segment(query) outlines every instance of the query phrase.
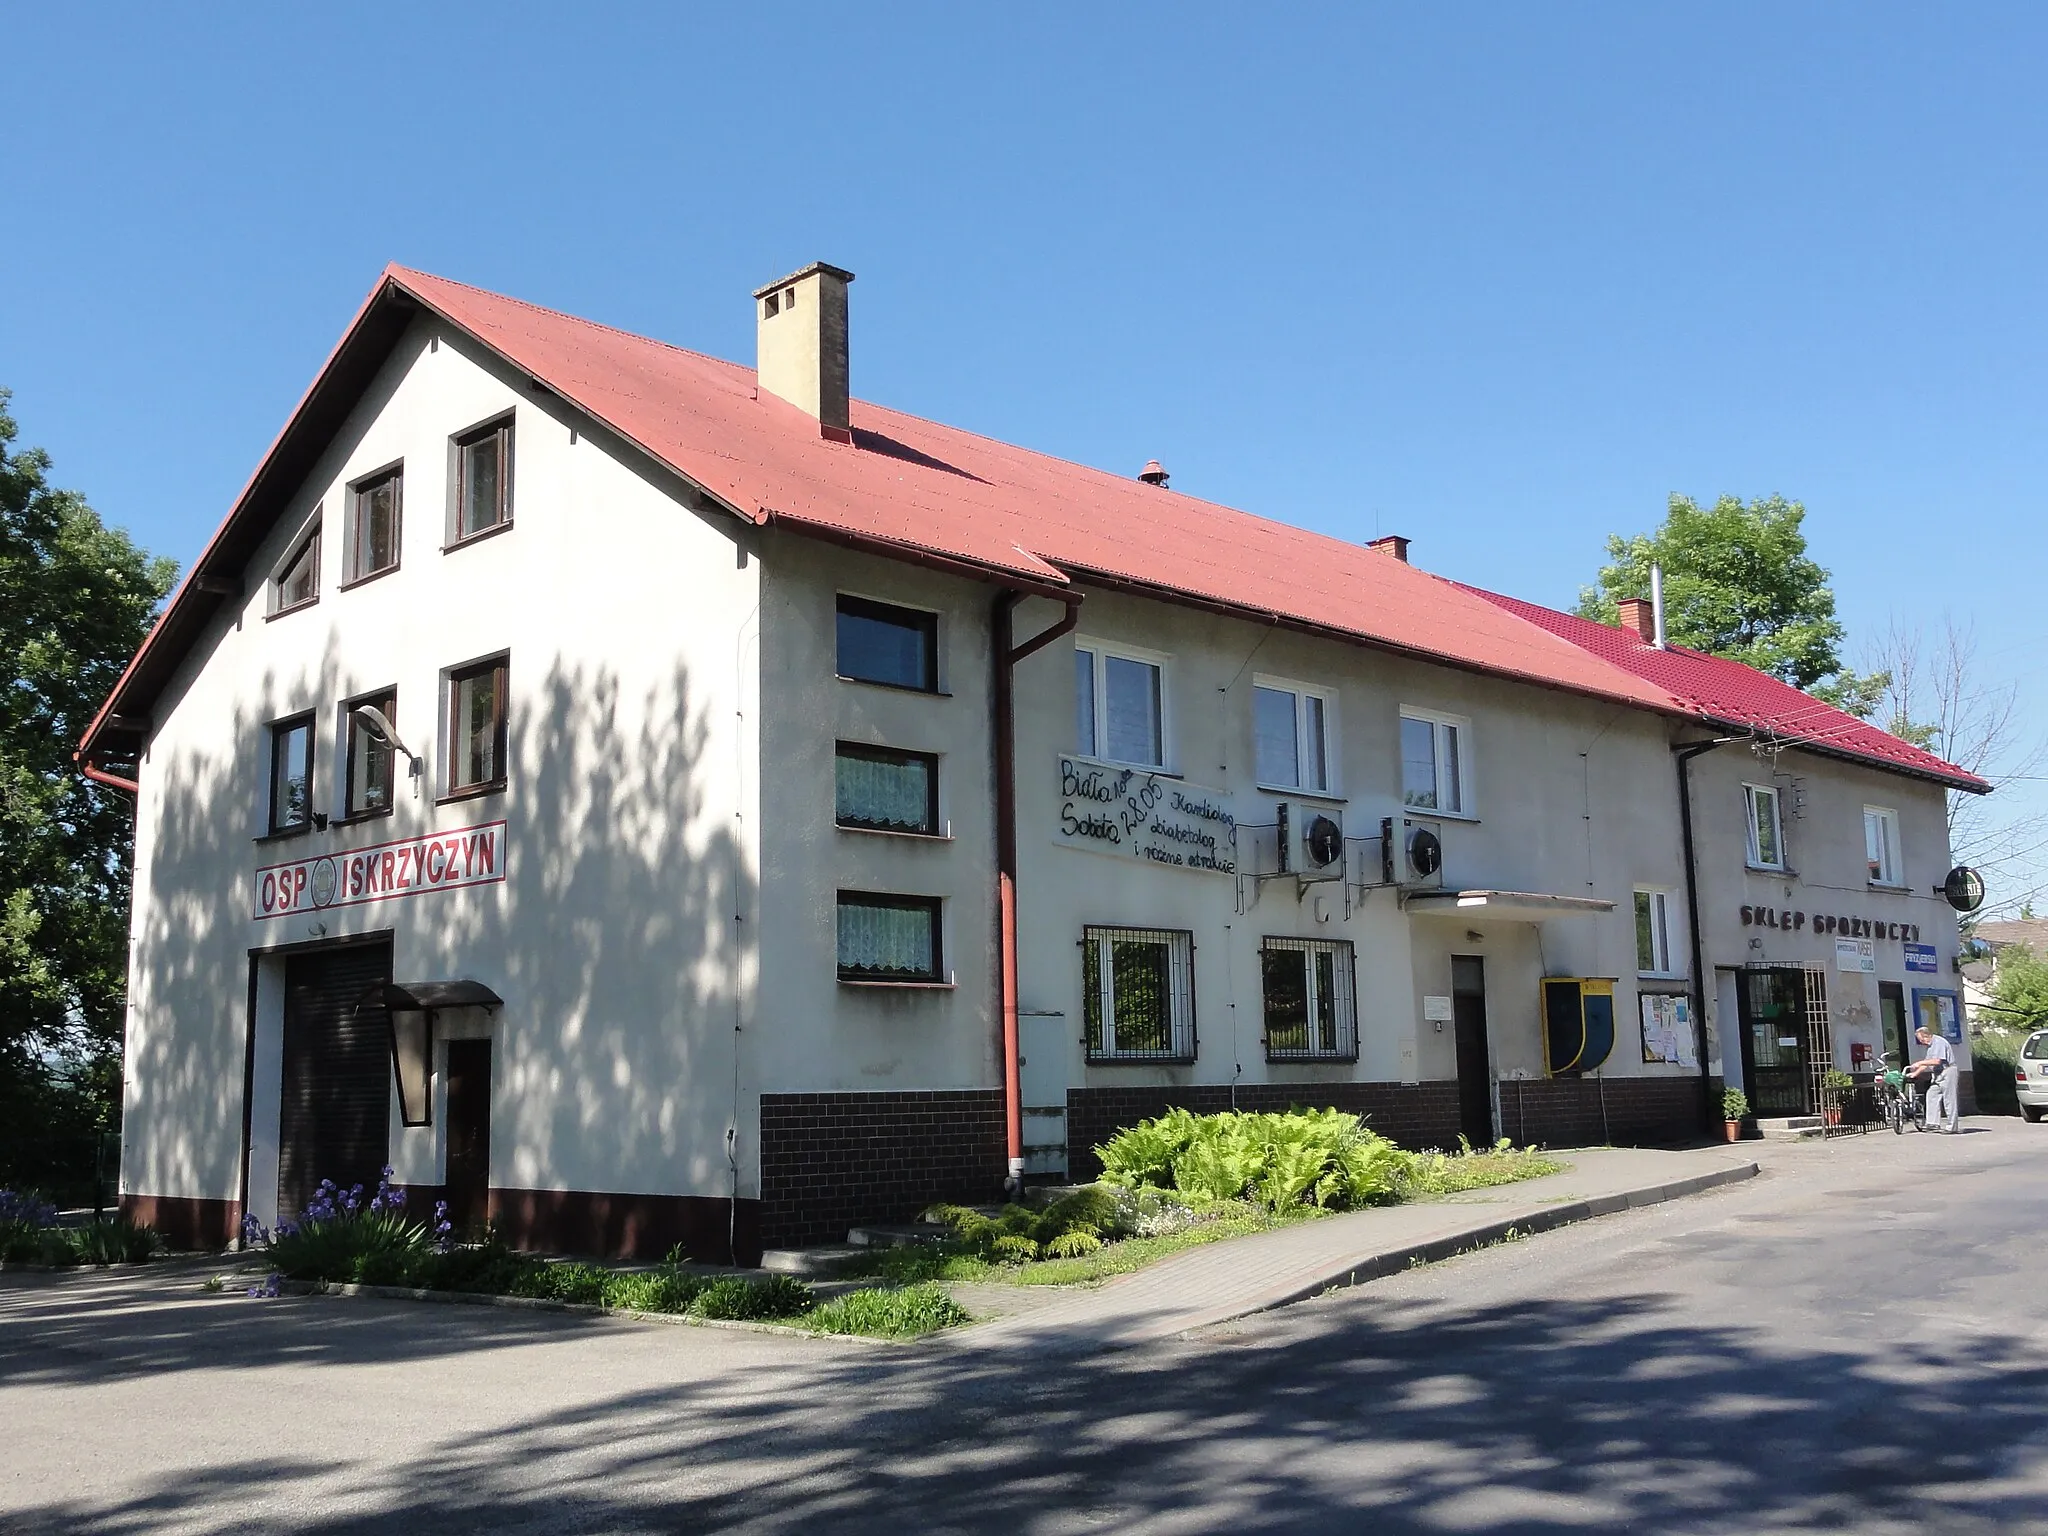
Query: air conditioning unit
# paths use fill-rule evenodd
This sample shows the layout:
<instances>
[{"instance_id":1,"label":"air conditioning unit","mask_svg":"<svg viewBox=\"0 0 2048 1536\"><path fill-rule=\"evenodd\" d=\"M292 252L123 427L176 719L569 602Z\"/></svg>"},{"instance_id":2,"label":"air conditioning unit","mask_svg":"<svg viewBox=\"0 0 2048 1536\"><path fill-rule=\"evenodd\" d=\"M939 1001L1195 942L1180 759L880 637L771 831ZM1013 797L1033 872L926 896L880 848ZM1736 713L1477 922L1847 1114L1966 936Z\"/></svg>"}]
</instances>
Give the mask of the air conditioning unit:
<instances>
[{"instance_id":1,"label":"air conditioning unit","mask_svg":"<svg viewBox=\"0 0 2048 1536\"><path fill-rule=\"evenodd\" d=\"M1281 873L1291 873L1303 880L1337 880L1343 878L1345 863L1345 838L1340 809L1297 805L1281 802L1278 807L1277 840Z\"/></svg>"},{"instance_id":2,"label":"air conditioning unit","mask_svg":"<svg viewBox=\"0 0 2048 1536\"><path fill-rule=\"evenodd\" d=\"M1440 836L1432 828L1408 820L1389 817L1381 821L1382 884L1406 886L1428 882L1439 876L1443 866L1443 850Z\"/></svg>"}]
</instances>

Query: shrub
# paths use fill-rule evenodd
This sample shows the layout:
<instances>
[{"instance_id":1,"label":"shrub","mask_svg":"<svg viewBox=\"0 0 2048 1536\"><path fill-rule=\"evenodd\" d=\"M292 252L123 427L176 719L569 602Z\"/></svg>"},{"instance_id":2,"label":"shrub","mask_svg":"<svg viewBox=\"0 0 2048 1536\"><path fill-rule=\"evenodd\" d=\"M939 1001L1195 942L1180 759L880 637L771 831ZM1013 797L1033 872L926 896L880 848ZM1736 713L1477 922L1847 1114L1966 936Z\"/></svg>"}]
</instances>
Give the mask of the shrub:
<instances>
[{"instance_id":1,"label":"shrub","mask_svg":"<svg viewBox=\"0 0 2048 1536\"><path fill-rule=\"evenodd\" d=\"M1251 1198L1275 1213L1308 1204L1342 1209L1396 1198L1408 1155L1367 1129L1357 1117L1335 1110L1297 1110L1282 1114L1229 1112L1197 1117L1177 1108L1158 1120L1131 1127L1096 1150L1105 1165L1105 1180L1135 1188L1154 1186L1171 1189L1202 1203Z\"/></svg>"},{"instance_id":2,"label":"shrub","mask_svg":"<svg viewBox=\"0 0 2048 1536\"><path fill-rule=\"evenodd\" d=\"M1103 1246L1102 1238L1090 1232L1074 1230L1062 1234L1042 1245L1046 1255L1053 1258L1078 1258L1100 1250Z\"/></svg>"},{"instance_id":3,"label":"shrub","mask_svg":"<svg viewBox=\"0 0 2048 1536\"><path fill-rule=\"evenodd\" d=\"M117 1263L143 1263L154 1257L160 1246L159 1234L147 1226L140 1226L121 1216L100 1218L63 1234L78 1262L102 1268Z\"/></svg>"},{"instance_id":4,"label":"shrub","mask_svg":"<svg viewBox=\"0 0 2048 1536\"><path fill-rule=\"evenodd\" d=\"M438 1209L435 1229L405 1216L405 1193L391 1184L393 1169L386 1167L375 1195L365 1202L361 1184L345 1191L330 1180L323 1180L298 1223L280 1223L275 1233L265 1231L253 1216L244 1219L244 1242L251 1247L267 1247L278 1270L288 1278L334 1282L388 1284L407 1283L418 1262L433 1253L447 1238L446 1209Z\"/></svg>"},{"instance_id":5,"label":"shrub","mask_svg":"<svg viewBox=\"0 0 2048 1536\"><path fill-rule=\"evenodd\" d=\"M803 1318L804 1326L826 1333L908 1338L971 1322L971 1315L938 1285L923 1283L900 1288L856 1290L816 1308Z\"/></svg>"},{"instance_id":6,"label":"shrub","mask_svg":"<svg viewBox=\"0 0 2048 1536\"><path fill-rule=\"evenodd\" d=\"M816 1307L816 1298L807 1284L788 1275L774 1275L758 1280L732 1276L713 1280L698 1293L690 1308L693 1315L716 1320L749 1320L796 1317Z\"/></svg>"},{"instance_id":7,"label":"shrub","mask_svg":"<svg viewBox=\"0 0 2048 1536\"><path fill-rule=\"evenodd\" d=\"M32 1191L0 1190L0 1261L28 1263L44 1262L45 1234L55 1223L58 1215L57 1208Z\"/></svg>"},{"instance_id":8,"label":"shrub","mask_svg":"<svg viewBox=\"0 0 2048 1536\"><path fill-rule=\"evenodd\" d=\"M1164 1189L1176 1189L1175 1168L1179 1158L1198 1133L1198 1117L1183 1108L1174 1107L1161 1116L1124 1129L1096 1149L1107 1182L1131 1187L1148 1186Z\"/></svg>"},{"instance_id":9,"label":"shrub","mask_svg":"<svg viewBox=\"0 0 2048 1536\"><path fill-rule=\"evenodd\" d=\"M702 1278L669 1268L650 1272L612 1274L604 1285L603 1304L611 1308L656 1313L681 1313L687 1310L707 1284Z\"/></svg>"},{"instance_id":10,"label":"shrub","mask_svg":"<svg viewBox=\"0 0 2048 1536\"><path fill-rule=\"evenodd\" d=\"M517 1277L510 1293L516 1296L589 1305L603 1305L606 1280L612 1275L610 1271L599 1266L578 1262L538 1263L533 1269Z\"/></svg>"},{"instance_id":11,"label":"shrub","mask_svg":"<svg viewBox=\"0 0 2048 1536\"><path fill-rule=\"evenodd\" d=\"M1740 1121L1747 1118L1750 1108L1746 1095L1740 1088L1726 1088L1721 1096L1724 1121Z\"/></svg>"},{"instance_id":12,"label":"shrub","mask_svg":"<svg viewBox=\"0 0 2048 1536\"><path fill-rule=\"evenodd\" d=\"M1462 1139L1458 1153L1434 1151L1414 1155L1403 1179L1403 1197L1439 1195L1508 1183L1561 1171L1566 1166L1533 1148L1516 1148L1505 1138L1490 1148L1476 1151Z\"/></svg>"}]
</instances>

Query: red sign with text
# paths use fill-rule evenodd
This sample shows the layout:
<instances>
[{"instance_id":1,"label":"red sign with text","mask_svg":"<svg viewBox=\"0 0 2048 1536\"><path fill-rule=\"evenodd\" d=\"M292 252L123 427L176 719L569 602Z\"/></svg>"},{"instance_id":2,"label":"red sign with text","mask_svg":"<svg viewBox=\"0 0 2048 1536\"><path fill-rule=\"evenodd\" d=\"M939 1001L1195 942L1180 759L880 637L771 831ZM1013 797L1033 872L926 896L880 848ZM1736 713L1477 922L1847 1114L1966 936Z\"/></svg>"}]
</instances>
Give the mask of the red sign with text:
<instances>
[{"instance_id":1,"label":"red sign with text","mask_svg":"<svg viewBox=\"0 0 2048 1536\"><path fill-rule=\"evenodd\" d=\"M262 867L255 870L254 918L261 919L391 899L426 892L499 882L505 878L506 822L500 821Z\"/></svg>"}]
</instances>

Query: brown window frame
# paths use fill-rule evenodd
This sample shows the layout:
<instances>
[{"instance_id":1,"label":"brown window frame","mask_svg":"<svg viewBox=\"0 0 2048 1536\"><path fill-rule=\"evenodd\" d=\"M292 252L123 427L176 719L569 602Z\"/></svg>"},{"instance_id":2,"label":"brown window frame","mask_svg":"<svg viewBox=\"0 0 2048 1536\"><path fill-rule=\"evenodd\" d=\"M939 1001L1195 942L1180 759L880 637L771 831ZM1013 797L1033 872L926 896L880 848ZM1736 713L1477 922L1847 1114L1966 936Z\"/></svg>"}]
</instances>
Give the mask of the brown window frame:
<instances>
[{"instance_id":1,"label":"brown window frame","mask_svg":"<svg viewBox=\"0 0 2048 1536\"><path fill-rule=\"evenodd\" d=\"M935 754L840 740L835 743L835 825L845 829L918 837L940 837L942 832L939 819L939 756ZM921 826L910 827L872 820L855 819L839 813L837 807L837 763L844 757L900 766L923 765L927 771L924 821Z\"/></svg>"},{"instance_id":2,"label":"brown window frame","mask_svg":"<svg viewBox=\"0 0 2048 1536\"><path fill-rule=\"evenodd\" d=\"M346 574L341 591L395 572L402 564L404 497L404 469L402 461L350 483L347 526ZM361 567L364 541L364 501L386 483L393 487L392 508L391 559L389 564L366 570Z\"/></svg>"},{"instance_id":3,"label":"brown window frame","mask_svg":"<svg viewBox=\"0 0 2048 1536\"><path fill-rule=\"evenodd\" d=\"M396 686L366 693L344 701L342 705L343 729L343 780L342 821L351 822L375 819L392 815L397 797L396 751L386 747L386 755L392 760L389 776L390 798L383 807L359 809L356 804L356 749L359 726L354 713L357 708L367 706L378 708L396 725Z\"/></svg>"},{"instance_id":4,"label":"brown window frame","mask_svg":"<svg viewBox=\"0 0 2048 1536\"><path fill-rule=\"evenodd\" d=\"M930 695L940 695L938 613L844 593L838 593L835 608L835 675L842 680ZM852 617L920 633L923 641L922 680L913 684L847 671L838 630L840 618Z\"/></svg>"},{"instance_id":5,"label":"brown window frame","mask_svg":"<svg viewBox=\"0 0 2048 1536\"><path fill-rule=\"evenodd\" d=\"M445 676L447 741L443 802L470 798L503 790L507 783L509 653L502 653L446 670ZM459 715L461 683L492 671L499 675L494 693L493 752L497 773L493 779L457 785L455 775L466 754L467 737Z\"/></svg>"},{"instance_id":6,"label":"brown window frame","mask_svg":"<svg viewBox=\"0 0 2048 1536\"><path fill-rule=\"evenodd\" d=\"M270 601L267 617L276 618L316 604L320 598L321 520L316 516L310 526L291 547L290 551L273 573L270 583ZM298 567L303 556L308 562L312 580L308 596L288 602L285 597L285 579Z\"/></svg>"},{"instance_id":7,"label":"brown window frame","mask_svg":"<svg viewBox=\"0 0 2048 1536\"><path fill-rule=\"evenodd\" d=\"M312 830L315 825L317 738L315 715L311 710L270 721L267 730L266 785L267 806L266 837L294 836ZM279 751L285 737L303 730L306 739L305 800L303 819L291 822L279 822L278 786Z\"/></svg>"},{"instance_id":8,"label":"brown window frame","mask_svg":"<svg viewBox=\"0 0 2048 1536\"><path fill-rule=\"evenodd\" d=\"M443 551L452 551L509 529L513 523L514 414L507 415L456 435L452 438L453 462L451 477L453 496L447 542ZM497 518L490 523L465 531L463 524L468 492L468 450L491 437L498 439L500 463Z\"/></svg>"}]
</instances>

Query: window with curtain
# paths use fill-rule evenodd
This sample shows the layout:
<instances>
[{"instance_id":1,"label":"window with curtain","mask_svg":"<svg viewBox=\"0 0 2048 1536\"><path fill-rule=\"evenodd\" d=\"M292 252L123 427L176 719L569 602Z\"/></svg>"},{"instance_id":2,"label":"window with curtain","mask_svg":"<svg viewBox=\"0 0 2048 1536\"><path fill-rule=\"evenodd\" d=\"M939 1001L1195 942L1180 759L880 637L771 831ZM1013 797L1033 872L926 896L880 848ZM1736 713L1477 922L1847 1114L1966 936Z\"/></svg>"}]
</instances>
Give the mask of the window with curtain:
<instances>
[{"instance_id":1,"label":"window with curtain","mask_svg":"<svg viewBox=\"0 0 2048 1536\"><path fill-rule=\"evenodd\" d=\"M849 981L937 982L943 980L940 938L940 902L938 898L841 890L837 904L837 950L839 979Z\"/></svg>"},{"instance_id":2,"label":"window with curtain","mask_svg":"<svg viewBox=\"0 0 2048 1536\"><path fill-rule=\"evenodd\" d=\"M1087 927L1082 936L1085 1029L1090 1059L1190 1060L1195 1055L1191 933L1179 930Z\"/></svg>"},{"instance_id":3,"label":"window with curtain","mask_svg":"<svg viewBox=\"0 0 2048 1536\"><path fill-rule=\"evenodd\" d=\"M1268 937L1262 942L1261 965L1266 1047L1269 1059L1324 1057L1354 1059L1357 1053L1353 951L1350 942Z\"/></svg>"},{"instance_id":4,"label":"window with curtain","mask_svg":"<svg viewBox=\"0 0 2048 1536\"><path fill-rule=\"evenodd\" d=\"M938 835L937 758L933 755L839 742L835 762L835 820L842 827L931 835Z\"/></svg>"}]
</instances>

